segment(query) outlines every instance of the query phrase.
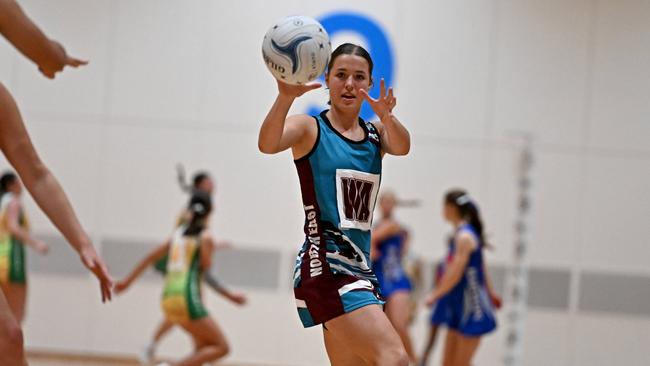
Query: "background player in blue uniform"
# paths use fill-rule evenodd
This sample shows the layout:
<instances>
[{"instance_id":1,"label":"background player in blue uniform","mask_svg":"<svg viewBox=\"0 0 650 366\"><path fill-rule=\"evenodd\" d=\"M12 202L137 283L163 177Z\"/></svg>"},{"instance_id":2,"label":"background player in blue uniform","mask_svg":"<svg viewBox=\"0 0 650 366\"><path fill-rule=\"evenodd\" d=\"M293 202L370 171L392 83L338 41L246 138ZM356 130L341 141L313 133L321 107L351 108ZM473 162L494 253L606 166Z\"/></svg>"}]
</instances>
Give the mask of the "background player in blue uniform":
<instances>
[{"instance_id":1,"label":"background player in blue uniform","mask_svg":"<svg viewBox=\"0 0 650 366\"><path fill-rule=\"evenodd\" d=\"M263 153L274 154L291 148L299 176L306 219L304 228L306 239L297 259L294 275L294 292L299 315L305 327L323 323L325 346L332 365L408 365L408 358L400 339L381 308L382 303L377 297L376 279L370 268L370 226L381 175L381 159L383 154L406 155L410 149L410 135L392 112L397 102L390 87L387 91L382 79L378 100L366 94L372 83L372 59L364 48L351 44L342 44L332 54L326 75L331 107L317 116L297 115L286 117L295 98L321 85L290 85L278 81L278 95L260 129L258 144ZM380 121L371 123L361 120L359 114L363 100L369 103Z\"/></svg>"},{"instance_id":2,"label":"background player in blue uniform","mask_svg":"<svg viewBox=\"0 0 650 366\"><path fill-rule=\"evenodd\" d=\"M433 305L430 318L430 329L423 353L419 360L418 366L426 366L432 351L433 351L439 328L448 324L449 313L448 309L444 305L445 303L444 296ZM446 256L435 264L433 272L433 280L434 288L438 287L444 274L448 259L450 259L451 246L455 237L452 235L446 240L448 252ZM500 309L502 300L499 295L493 290L490 278L487 271L487 265L484 259L484 264L488 294L495 309Z\"/></svg>"},{"instance_id":3,"label":"background player in blue uniform","mask_svg":"<svg viewBox=\"0 0 650 366\"><path fill-rule=\"evenodd\" d=\"M408 331L408 327L411 316L410 300L412 285L403 266L403 261L408 249L408 231L394 218L394 209L397 203L396 195L389 191L382 194L379 199L380 210L382 217L380 222L376 224L372 231L371 241L372 245L371 257L373 263L372 267L377 277L382 297L386 300L385 312L401 339L412 363L417 362Z\"/></svg>"},{"instance_id":4,"label":"background player in blue uniform","mask_svg":"<svg viewBox=\"0 0 650 366\"><path fill-rule=\"evenodd\" d=\"M469 366L479 345L481 336L496 329L496 321L487 286L486 275L482 253L485 243L483 233L483 225L477 206L464 190L451 190L444 197L443 217L452 224L455 230L444 272L439 284L427 298L427 305L436 305L435 312L441 311L448 329L442 365Z\"/></svg>"}]
</instances>

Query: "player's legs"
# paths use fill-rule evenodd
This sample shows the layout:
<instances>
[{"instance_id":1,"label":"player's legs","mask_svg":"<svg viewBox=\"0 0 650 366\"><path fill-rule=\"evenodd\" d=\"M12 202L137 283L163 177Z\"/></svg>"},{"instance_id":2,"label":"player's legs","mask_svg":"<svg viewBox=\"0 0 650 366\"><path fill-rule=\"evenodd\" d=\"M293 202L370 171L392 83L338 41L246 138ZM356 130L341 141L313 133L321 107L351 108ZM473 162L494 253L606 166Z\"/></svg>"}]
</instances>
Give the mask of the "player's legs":
<instances>
[{"instance_id":1,"label":"player's legs","mask_svg":"<svg viewBox=\"0 0 650 366\"><path fill-rule=\"evenodd\" d=\"M329 360L332 366L362 366L367 364L364 360L351 349L349 345L343 342L336 337L329 331L323 328L324 341Z\"/></svg>"},{"instance_id":2,"label":"player's legs","mask_svg":"<svg viewBox=\"0 0 650 366\"><path fill-rule=\"evenodd\" d=\"M429 358L434 346L437 335L438 329L438 325L432 324L430 328L429 336L425 345L425 348L419 362L419 366L426 366L428 362Z\"/></svg>"},{"instance_id":3,"label":"player's legs","mask_svg":"<svg viewBox=\"0 0 650 366\"><path fill-rule=\"evenodd\" d=\"M416 363L416 357L412 345L408 329L408 325L410 317L410 291L406 290L402 290L392 293L388 300L385 307L385 313L400 337L407 353L412 363Z\"/></svg>"},{"instance_id":4,"label":"player's legs","mask_svg":"<svg viewBox=\"0 0 650 366\"><path fill-rule=\"evenodd\" d=\"M224 335L214 320L207 316L200 319L179 324L193 337L196 349L195 353L173 365L176 366L200 366L206 363L215 361L227 355L229 351L229 346Z\"/></svg>"},{"instance_id":5,"label":"player's legs","mask_svg":"<svg viewBox=\"0 0 650 366\"><path fill-rule=\"evenodd\" d=\"M155 357L156 348L161 340L169 331L175 324L166 318L159 324L154 333L154 335L150 342L142 349L141 353L138 354L139 360L141 364L151 364Z\"/></svg>"},{"instance_id":6,"label":"player's legs","mask_svg":"<svg viewBox=\"0 0 650 366\"><path fill-rule=\"evenodd\" d=\"M15 318L20 325L24 322L25 315L27 288L26 284L8 283L0 286L5 295L6 300Z\"/></svg>"},{"instance_id":7,"label":"player's legs","mask_svg":"<svg viewBox=\"0 0 650 366\"><path fill-rule=\"evenodd\" d=\"M454 354L454 360L453 365L458 366L470 366L473 357L479 345L481 337L477 336L469 337L458 333L457 335L456 346Z\"/></svg>"},{"instance_id":8,"label":"player's legs","mask_svg":"<svg viewBox=\"0 0 650 366\"><path fill-rule=\"evenodd\" d=\"M153 344L158 344L163 337L173 328L174 324L170 321L166 319L164 319L159 325L156 330L154 334L153 340Z\"/></svg>"},{"instance_id":9,"label":"player's legs","mask_svg":"<svg viewBox=\"0 0 650 366\"><path fill-rule=\"evenodd\" d=\"M458 331L449 329L447 335L445 346L445 350L443 358L443 366L470 366L470 363L477 349L480 342L480 337L468 337L461 334Z\"/></svg>"},{"instance_id":10,"label":"player's legs","mask_svg":"<svg viewBox=\"0 0 650 366\"><path fill-rule=\"evenodd\" d=\"M335 338L325 342L326 346L335 346L345 344L349 350L353 350L360 359L364 360L367 365L380 366L408 366L409 361L399 336L379 305L372 304L358 309L335 318L326 322L327 337ZM352 359L347 353L339 355L339 348L327 349L332 361L341 359L341 362L347 362Z\"/></svg>"},{"instance_id":11,"label":"player's legs","mask_svg":"<svg viewBox=\"0 0 650 366\"><path fill-rule=\"evenodd\" d=\"M454 361L457 345L459 333L456 331L451 329L447 329L447 333L446 335L443 354L442 365L445 366L455 366Z\"/></svg>"},{"instance_id":12,"label":"player's legs","mask_svg":"<svg viewBox=\"0 0 650 366\"><path fill-rule=\"evenodd\" d=\"M15 318L12 311L9 306L2 291L0 291L0 365L27 365L27 363L24 355L23 334L20 325Z\"/></svg>"}]
</instances>

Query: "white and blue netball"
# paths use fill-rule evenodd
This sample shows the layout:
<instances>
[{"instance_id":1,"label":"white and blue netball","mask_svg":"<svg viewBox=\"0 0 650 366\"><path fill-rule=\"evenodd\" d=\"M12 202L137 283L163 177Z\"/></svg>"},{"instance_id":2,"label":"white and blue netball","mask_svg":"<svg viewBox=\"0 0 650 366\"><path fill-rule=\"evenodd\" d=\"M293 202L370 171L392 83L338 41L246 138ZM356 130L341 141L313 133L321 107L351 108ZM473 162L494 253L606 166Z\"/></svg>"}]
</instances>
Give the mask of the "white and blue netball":
<instances>
[{"instance_id":1,"label":"white and blue netball","mask_svg":"<svg viewBox=\"0 0 650 366\"><path fill-rule=\"evenodd\" d=\"M265 34L262 47L263 58L267 67L276 79L291 84L304 84L317 78L324 72L327 66L331 52L331 45L329 37L323 26L315 19L305 16L291 16L283 19L273 25Z\"/></svg>"}]
</instances>

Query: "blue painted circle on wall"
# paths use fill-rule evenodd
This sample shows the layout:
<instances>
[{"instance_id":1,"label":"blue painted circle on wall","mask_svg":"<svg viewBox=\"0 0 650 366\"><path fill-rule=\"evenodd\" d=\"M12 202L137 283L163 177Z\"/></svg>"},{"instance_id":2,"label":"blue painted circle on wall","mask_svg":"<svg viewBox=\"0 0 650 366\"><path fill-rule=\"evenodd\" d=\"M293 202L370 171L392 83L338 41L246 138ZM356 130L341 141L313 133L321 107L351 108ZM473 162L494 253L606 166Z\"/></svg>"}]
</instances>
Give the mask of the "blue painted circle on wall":
<instances>
[{"instance_id":1,"label":"blue painted circle on wall","mask_svg":"<svg viewBox=\"0 0 650 366\"><path fill-rule=\"evenodd\" d=\"M369 17L360 13L348 12L333 12L325 15L318 19L332 39L337 33L344 32L349 32L356 33L364 39L368 51L371 55L374 64L373 75L374 84L370 90L370 95L375 98L379 95L380 78L384 78L387 86L393 86L394 68L394 58L393 51L385 31L378 23ZM364 102L360 114L362 118L368 120L374 117L374 113L368 104ZM307 113L311 115L317 114L326 107L311 106ZM324 83L324 76L321 76L320 81Z\"/></svg>"}]
</instances>

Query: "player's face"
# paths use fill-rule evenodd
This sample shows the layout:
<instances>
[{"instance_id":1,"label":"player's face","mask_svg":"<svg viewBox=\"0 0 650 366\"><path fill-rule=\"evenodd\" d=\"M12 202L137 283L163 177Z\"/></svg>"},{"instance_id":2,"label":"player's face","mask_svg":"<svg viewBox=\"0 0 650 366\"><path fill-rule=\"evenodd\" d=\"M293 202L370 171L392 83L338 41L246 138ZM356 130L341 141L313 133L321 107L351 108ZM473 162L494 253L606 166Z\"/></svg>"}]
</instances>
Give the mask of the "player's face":
<instances>
[{"instance_id":1,"label":"player's face","mask_svg":"<svg viewBox=\"0 0 650 366\"><path fill-rule=\"evenodd\" d=\"M452 204L445 202L443 204L443 217L446 221L451 222L457 221L456 220L458 216L458 209Z\"/></svg>"},{"instance_id":2,"label":"player's face","mask_svg":"<svg viewBox=\"0 0 650 366\"><path fill-rule=\"evenodd\" d=\"M368 90L371 84L371 76L369 73L369 64L363 57L356 55L344 55L337 56L326 78L327 85L330 90L330 98L332 105L340 109L360 109L363 99L359 92L360 89Z\"/></svg>"},{"instance_id":3,"label":"player's face","mask_svg":"<svg viewBox=\"0 0 650 366\"><path fill-rule=\"evenodd\" d=\"M214 181L210 178L206 178L201 181L201 182L197 188L198 188L198 190L212 194L214 190Z\"/></svg>"}]
</instances>

